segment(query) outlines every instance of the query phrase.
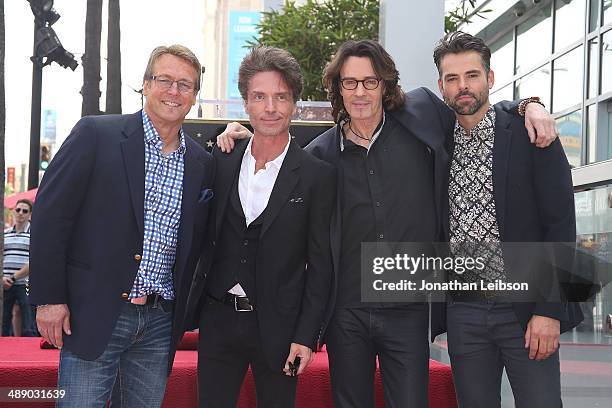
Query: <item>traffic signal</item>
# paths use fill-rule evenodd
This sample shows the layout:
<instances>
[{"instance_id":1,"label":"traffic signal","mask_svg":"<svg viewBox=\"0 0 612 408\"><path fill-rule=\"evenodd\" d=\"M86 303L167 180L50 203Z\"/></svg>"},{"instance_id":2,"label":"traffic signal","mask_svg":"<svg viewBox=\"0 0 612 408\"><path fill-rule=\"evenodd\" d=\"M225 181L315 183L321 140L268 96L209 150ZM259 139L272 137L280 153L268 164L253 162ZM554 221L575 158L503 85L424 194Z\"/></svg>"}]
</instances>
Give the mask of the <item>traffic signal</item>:
<instances>
[{"instance_id":1,"label":"traffic signal","mask_svg":"<svg viewBox=\"0 0 612 408\"><path fill-rule=\"evenodd\" d=\"M51 160L51 146L47 144L42 144L40 148L40 170L45 171L48 167Z\"/></svg>"}]
</instances>

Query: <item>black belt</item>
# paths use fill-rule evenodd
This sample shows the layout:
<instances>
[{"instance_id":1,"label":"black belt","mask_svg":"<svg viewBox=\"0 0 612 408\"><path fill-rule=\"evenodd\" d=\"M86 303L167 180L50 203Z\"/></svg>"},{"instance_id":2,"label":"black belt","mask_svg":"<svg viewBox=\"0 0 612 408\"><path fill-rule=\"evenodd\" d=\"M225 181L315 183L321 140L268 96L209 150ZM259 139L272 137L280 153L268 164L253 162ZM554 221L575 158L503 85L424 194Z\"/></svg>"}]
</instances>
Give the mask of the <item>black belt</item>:
<instances>
[{"instance_id":1,"label":"black belt","mask_svg":"<svg viewBox=\"0 0 612 408\"><path fill-rule=\"evenodd\" d=\"M240 312L251 312L255 310L255 308L249 301L248 297L235 295L236 294L227 293L221 301L213 297L213 299L224 304L228 305L233 306L235 311Z\"/></svg>"}]
</instances>

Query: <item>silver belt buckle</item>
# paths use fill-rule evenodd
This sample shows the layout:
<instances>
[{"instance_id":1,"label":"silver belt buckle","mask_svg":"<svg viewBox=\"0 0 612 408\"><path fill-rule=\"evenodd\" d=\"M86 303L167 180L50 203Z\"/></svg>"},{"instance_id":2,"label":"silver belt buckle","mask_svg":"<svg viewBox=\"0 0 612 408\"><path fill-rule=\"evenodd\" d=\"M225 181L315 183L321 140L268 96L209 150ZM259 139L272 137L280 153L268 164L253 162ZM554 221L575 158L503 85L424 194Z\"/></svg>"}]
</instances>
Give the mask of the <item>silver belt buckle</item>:
<instances>
[{"instance_id":1,"label":"silver belt buckle","mask_svg":"<svg viewBox=\"0 0 612 408\"><path fill-rule=\"evenodd\" d=\"M249 304L249 309L240 309L238 305L238 299L241 298L245 298L249 299L246 297L242 297L236 296L235 295L234 300L235 311L240 312L251 312L254 310L253 306Z\"/></svg>"}]
</instances>

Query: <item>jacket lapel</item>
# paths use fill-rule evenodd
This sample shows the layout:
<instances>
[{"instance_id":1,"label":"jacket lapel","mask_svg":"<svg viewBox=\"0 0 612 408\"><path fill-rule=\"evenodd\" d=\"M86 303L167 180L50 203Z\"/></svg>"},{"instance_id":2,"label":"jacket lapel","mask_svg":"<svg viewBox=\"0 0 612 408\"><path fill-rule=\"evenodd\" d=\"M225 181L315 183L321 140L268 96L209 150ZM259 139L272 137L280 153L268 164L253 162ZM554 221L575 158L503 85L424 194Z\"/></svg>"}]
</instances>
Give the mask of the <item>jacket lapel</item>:
<instances>
[{"instance_id":1,"label":"jacket lapel","mask_svg":"<svg viewBox=\"0 0 612 408\"><path fill-rule=\"evenodd\" d=\"M243 156L250 139L245 139L236 142L234 150L228 154L223 153L215 154L216 163L217 167L215 185L216 202L215 219L215 237L219 236L220 231L224 216L227 207L230 194L236 174L240 169Z\"/></svg>"},{"instance_id":2,"label":"jacket lapel","mask_svg":"<svg viewBox=\"0 0 612 408\"><path fill-rule=\"evenodd\" d=\"M265 210L264 215L263 223L260 236L263 236L280 211L282 207L288 200L290 195L298 181L299 177L295 170L300 167L302 150L293 139L291 139L287 154L284 159L269 199L268 204Z\"/></svg>"},{"instance_id":3,"label":"jacket lapel","mask_svg":"<svg viewBox=\"0 0 612 408\"><path fill-rule=\"evenodd\" d=\"M175 274L175 288L179 287L176 283L177 276L182 270L191 248L194 226L195 228L195 210L203 179L205 175L203 163L199 162L194 152L195 147L187 137L185 138L186 146L184 162L183 188L181 206L181 219L178 232L176 261Z\"/></svg>"},{"instance_id":4,"label":"jacket lapel","mask_svg":"<svg viewBox=\"0 0 612 408\"><path fill-rule=\"evenodd\" d=\"M144 175L145 171L144 156L144 133L142 121L141 110L128 118L122 132L125 138L121 143L121 147L125 171L127 176L132 205L137 224L141 235L144 233Z\"/></svg>"},{"instance_id":5,"label":"jacket lapel","mask_svg":"<svg viewBox=\"0 0 612 408\"><path fill-rule=\"evenodd\" d=\"M496 216L502 242L504 239L504 219L505 211L506 191L507 173L511 142L510 118L508 114L496 106L495 109L496 113L495 134L493 153L493 188L496 210Z\"/></svg>"}]
</instances>

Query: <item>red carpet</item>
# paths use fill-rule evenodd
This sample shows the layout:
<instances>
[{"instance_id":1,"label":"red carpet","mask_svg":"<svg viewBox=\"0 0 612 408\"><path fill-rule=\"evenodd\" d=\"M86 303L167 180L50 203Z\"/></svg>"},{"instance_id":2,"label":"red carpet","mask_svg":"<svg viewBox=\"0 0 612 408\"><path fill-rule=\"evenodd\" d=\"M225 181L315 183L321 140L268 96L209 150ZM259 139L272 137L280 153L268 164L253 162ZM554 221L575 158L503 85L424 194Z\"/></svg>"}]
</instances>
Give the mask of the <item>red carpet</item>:
<instances>
[{"instance_id":1,"label":"red carpet","mask_svg":"<svg viewBox=\"0 0 612 408\"><path fill-rule=\"evenodd\" d=\"M0 337L0 387L55 387L57 383L57 370L59 350L40 349L40 338L26 338ZM177 353L171 376L169 380L163 407L168 408L197 407L197 351L183 349L195 346L194 333L190 333L183 346ZM314 361L299 379L296 408L322 408L333 407L327 367L327 353L321 352L316 354ZM454 390L450 368L446 365L431 360L430 365L430 377L429 396L431 408L452 408L456 407ZM250 371L242 389L238 408L255 408L255 387ZM5 407L26 408L53 407L53 403L10 403L0 402L0 406ZM377 402L376 408L384 407L380 373L377 372L375 385Z\"/></svg>"}]
</instances>

